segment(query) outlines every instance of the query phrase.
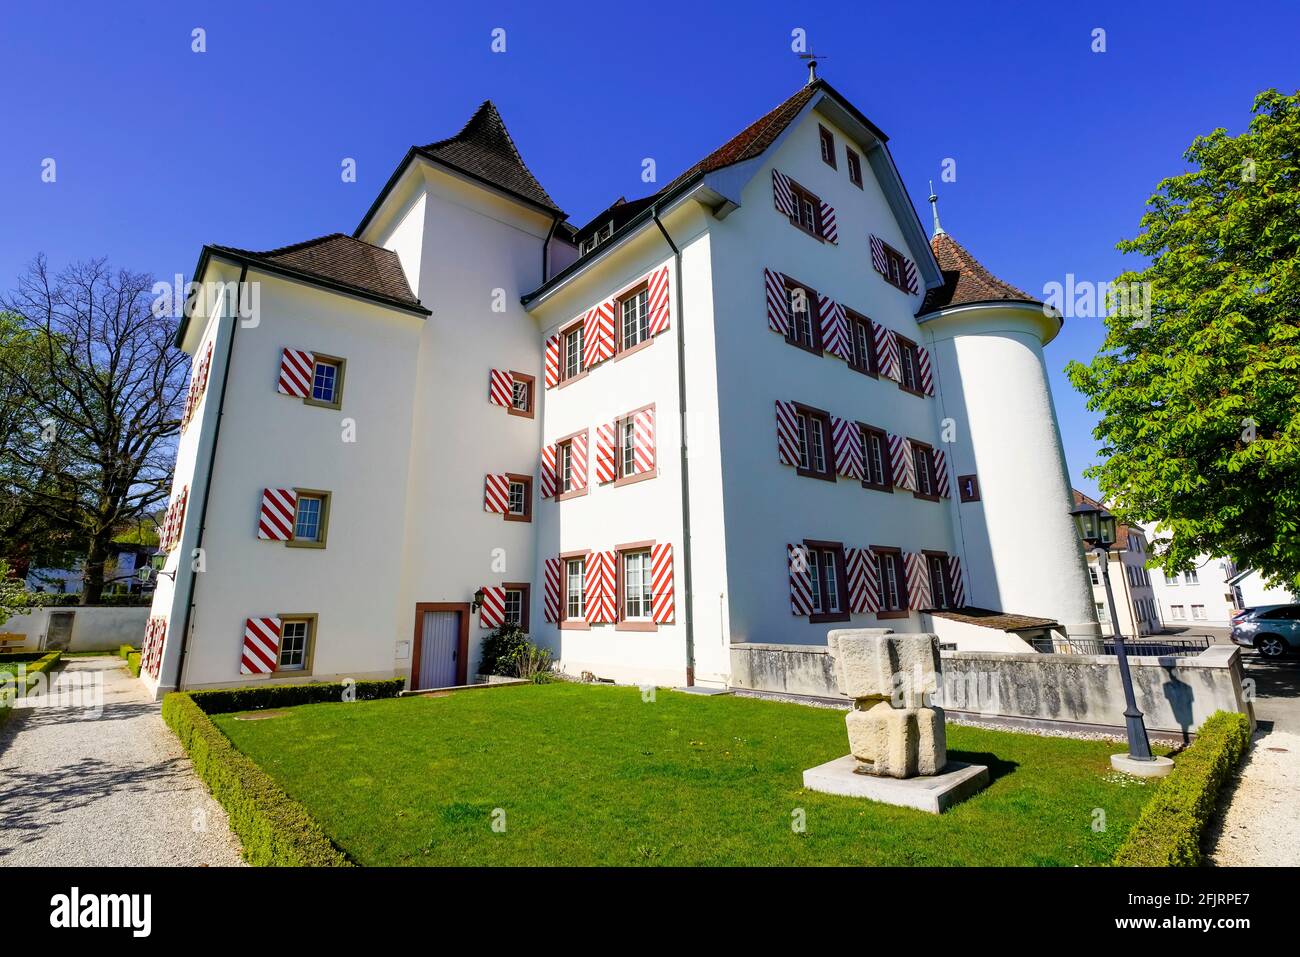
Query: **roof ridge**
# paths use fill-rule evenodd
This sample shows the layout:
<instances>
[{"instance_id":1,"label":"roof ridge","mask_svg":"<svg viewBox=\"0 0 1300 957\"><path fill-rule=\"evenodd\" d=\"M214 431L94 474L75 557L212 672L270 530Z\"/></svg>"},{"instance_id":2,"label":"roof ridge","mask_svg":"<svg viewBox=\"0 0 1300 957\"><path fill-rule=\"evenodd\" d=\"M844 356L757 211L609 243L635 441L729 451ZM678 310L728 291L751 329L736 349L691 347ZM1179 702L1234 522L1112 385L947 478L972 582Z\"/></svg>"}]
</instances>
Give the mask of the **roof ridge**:
<instances>
[{"instance_id":1,"label":"roof ridge","mask_svg":"<svg viewBox=\"0 0 1300 957\"><path fill-rule=\"evenodd\" d=\"M315 237L295 243L263 251L249 249L244 247L224 246L213 244L215 248L222 248L230 251L252 255L266 257L297 251L336 238L352 238L341 232L335 232Z\"/></svg>"}]
</instances>

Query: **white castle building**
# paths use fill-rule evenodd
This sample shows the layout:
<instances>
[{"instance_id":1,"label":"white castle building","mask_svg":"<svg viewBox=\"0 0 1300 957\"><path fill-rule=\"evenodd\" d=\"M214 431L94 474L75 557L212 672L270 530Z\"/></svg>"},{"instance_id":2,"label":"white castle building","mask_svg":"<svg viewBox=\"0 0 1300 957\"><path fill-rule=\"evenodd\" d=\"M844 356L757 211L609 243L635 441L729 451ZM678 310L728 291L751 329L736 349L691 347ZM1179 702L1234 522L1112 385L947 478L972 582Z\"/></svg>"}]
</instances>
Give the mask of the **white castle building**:
<instances>
[{"instance_id":1,"label":"white castle building","mask_svg":"<svg viewBox=\"0 0 1300 957\"><path fill-rule=\"evenodd\" d=\"M649 197L616 203L577 230L525 165L494 106L485 102L456 136L409 150L355 230L262 252L206 245L193 278L208 292L189 303L175 340L195 361L164 544L169 552L146 637L142 678L154 692L270 681L408 676L411 688L442 687L474 679L482 640L501 621L517 621L570 672L630 682L727 686L734 643L824 644L829 627L947 628L951 644L1027 650L1016 629L1039 628L1092 638L1098 629L1088 576L1069 512L1072 500L1043 358L1061 317L992 275L937 225L928 240L881 131L824 80L814 80Z\"/></svg>"}]
</instances>

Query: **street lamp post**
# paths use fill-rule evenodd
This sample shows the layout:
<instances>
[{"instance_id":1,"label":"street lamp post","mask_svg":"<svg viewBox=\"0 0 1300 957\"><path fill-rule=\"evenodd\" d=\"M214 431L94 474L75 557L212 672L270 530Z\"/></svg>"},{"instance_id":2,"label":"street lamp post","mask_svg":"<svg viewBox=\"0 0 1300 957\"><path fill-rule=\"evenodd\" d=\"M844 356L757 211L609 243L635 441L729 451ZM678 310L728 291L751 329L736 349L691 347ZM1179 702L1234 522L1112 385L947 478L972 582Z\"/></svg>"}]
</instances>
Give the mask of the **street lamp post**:
<instances>
[{"instance_id":1,"label":"street lamp post","mask_svg":"<svg viewBox=\"0 0 1300 957\"><path fill-rule=\"evenodd\" d=\"M1108 571L1109 545L1115 541L1116 519L1108 510L1082 502L1070 511L1083 541L1096 555L1105 589L1126 707L1124 712L1130 760L1141 762L1157 762L1151 751L1142 713L1136 705L1124 639L1119 624L1116 606Z\"/></svg>"}]
</instances>

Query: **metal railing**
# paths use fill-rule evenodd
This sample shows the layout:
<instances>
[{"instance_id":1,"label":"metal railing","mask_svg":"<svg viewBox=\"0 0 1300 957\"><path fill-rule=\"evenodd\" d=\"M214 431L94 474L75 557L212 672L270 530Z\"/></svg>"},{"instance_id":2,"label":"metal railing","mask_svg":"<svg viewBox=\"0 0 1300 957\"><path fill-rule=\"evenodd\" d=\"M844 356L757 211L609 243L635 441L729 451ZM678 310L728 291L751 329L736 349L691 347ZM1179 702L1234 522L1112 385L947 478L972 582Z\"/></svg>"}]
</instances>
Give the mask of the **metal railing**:
<instances>
[{"instance_id":1,"label":"metal railing","mask_svg":"<svg viewBox=\"0 0 1300 957\"><path fill-rule=\"evenodd\" d=\"M1195 656L1210 647L1211 637L1206 636L1181 636L1177 637L1151 636L1124 639L1126 650L1129 656ZM1046 653L1090 655L1116 655L1114 638L1088 639L1053 637L1031 639L1030 643L1036 652Z\"/></svg>"}]
</instances>

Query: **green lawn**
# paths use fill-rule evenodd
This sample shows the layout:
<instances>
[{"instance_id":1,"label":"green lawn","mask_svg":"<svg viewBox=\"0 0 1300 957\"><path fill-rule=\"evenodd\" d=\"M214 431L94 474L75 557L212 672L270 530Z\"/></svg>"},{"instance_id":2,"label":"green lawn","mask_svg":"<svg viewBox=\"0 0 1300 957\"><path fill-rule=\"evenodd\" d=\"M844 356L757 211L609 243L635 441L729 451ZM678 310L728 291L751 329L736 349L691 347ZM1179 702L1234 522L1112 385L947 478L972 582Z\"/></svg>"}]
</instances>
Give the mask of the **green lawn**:
<instances>
[{"instance_id":1,"label":"green lawn","mask_svg":"<svg viewBox=\"0 0 1300 957\"><path fill-rule=\"evenodd\" d=\"M1121 783L1108 769L1114 743L1053 738L949 726L949 757L988 764L995 779L988 789L942 816L806 791L801 787L802 770L848 752L843 712L729 696L697 697L660 689L651 703L635 688L553 684L456 693L449 696L299 706L256 721L229 714L212 717L224 732L306 806L339 845L364 865L594 864L717 865L1087 865L1108 863L1150 791L1145 783ZM792 829L796 809L802 809L807 827L801 834ZM505 832L493 831L493 813L505 810ZM1104 812L1106 829L1094 830L1097 808Z\"/></svg>"}]
</instances>

